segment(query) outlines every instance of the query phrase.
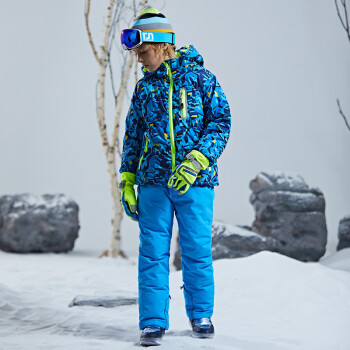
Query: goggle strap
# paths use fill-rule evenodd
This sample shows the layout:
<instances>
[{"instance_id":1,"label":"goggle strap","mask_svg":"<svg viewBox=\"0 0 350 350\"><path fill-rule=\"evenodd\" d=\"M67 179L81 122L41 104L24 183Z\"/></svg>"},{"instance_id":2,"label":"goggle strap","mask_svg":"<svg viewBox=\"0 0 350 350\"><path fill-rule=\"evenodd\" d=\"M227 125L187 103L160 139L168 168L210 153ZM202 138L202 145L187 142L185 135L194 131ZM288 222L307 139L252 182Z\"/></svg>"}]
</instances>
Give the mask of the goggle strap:
<instances>
[{"instance_id":1,"label":"goggle strap","mask_svg":"<svg viewBox=\"0 0 350 350\"><path fill-rule=\"evenodd\" d=\"M159 32L141 32L143 42L164 42L172 44L175 44L175 33Z\"/></svg>"}]
</instances>

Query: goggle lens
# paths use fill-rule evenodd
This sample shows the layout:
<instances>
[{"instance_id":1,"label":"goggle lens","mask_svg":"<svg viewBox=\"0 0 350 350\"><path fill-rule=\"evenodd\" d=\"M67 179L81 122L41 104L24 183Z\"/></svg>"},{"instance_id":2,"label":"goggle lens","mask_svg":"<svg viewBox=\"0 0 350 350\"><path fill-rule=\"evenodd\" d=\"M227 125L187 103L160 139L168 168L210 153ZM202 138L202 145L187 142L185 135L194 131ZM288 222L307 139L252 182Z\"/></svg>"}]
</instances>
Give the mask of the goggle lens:
<instances>
[{"instance_id":1,"label":"goggle lens","mask_svg":"<svg viewBox=\"0 0 350 350\"><path fill-rule=\"evenodd\" d=\"M129 50L133 49L134 48L139 44L141 43L141 36L140 31L132 29L123 29L121 33L121 42L124 47Z\"/></svg>"}]
</instances>

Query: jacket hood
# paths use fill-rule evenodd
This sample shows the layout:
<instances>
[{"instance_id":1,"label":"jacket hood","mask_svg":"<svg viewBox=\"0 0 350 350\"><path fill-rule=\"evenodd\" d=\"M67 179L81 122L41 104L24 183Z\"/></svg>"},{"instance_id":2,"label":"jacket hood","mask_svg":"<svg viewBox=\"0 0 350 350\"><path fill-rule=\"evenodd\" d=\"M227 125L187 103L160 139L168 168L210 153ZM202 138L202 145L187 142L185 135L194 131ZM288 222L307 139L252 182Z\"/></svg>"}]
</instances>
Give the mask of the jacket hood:
<instances>
[{"instance_id":1,"label":"jacket hood","mask_svg":"<svg viewBox=\"0 0 350 350\"><path fill-rule=\"evenodd\" d=\"M170 67L172 70L176 70L181 67L185 68L189 66L204 66L204 59L194 47L193 45L189 45L181 48L175 51L177 57L169 60L165 61ZM150 76L157 75L162 76L167 73L166 66L162 63L157 70L153 72L149 72L144 68L142 66L141 70L145 77Z\"/></svg>"},{"instance_id":2,"label":"jacket hood","mask_svg":"<svg viewBox=\"0 0 350 350\"><path fill-rule=\"evenodd\" d=\"M204 59L194 47L193 45L189 45L181 48L180 49L175 51L176 54L178 58L180 64L187 63L191 63L196 65L203 66L204 62Z\"/></svg>"}]
</instances>

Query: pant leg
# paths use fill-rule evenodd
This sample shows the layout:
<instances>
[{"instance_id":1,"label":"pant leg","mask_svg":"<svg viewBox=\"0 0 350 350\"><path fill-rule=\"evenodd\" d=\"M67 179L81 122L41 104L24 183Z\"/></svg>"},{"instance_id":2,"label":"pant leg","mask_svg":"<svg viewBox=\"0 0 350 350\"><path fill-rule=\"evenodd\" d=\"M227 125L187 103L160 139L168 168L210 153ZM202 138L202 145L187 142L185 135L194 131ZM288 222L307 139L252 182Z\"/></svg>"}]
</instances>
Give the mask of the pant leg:
<instances>
[{"instance_id":1,"label":"pant leg","mask_svg":"<svg viewBox=\"0 0 350 350\"><path fill-rule=\"evenodd\" d=\"M169 324L168 320L169 294L169 260L174 210L173 205L168 195L166 187L151 185L143 185L138 187L138 210L140 234L139 257L138 267L139 299L139 325L140 330L149 325L158 325L168 330Z\"/></svg>"},{"instance_id":2,"label":"pant leg","mask_svg":"<svg viewBox=\"0 0 350 350\"><path fill-rule=\"evenodd\" d=\"M183 195L173 197L176 215L179 227L180 242L184 288L184 292L187 316L191 319L206 317L211 317L213 313L214 299L214 282L212 262L211 234L213 211L214 189L207 187L201 187L193 186Z\"/></svg>"}]
</instances>

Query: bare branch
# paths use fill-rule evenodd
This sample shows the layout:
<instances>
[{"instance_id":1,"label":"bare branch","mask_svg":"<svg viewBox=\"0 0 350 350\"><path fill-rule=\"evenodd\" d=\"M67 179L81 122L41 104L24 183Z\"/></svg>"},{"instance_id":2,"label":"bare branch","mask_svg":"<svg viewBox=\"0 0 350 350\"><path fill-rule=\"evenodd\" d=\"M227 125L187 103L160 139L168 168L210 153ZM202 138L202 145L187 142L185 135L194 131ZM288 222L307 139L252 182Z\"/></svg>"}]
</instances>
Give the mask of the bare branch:
<instances>
[{"instance_id":1,"label":"bare branch","mask_svg":"<svg viewBox=\"0 0 350 350\"><path fill-rule=\"evenodd\" d=\"M104 55L104 59L106 59L109 46L108 44L111 31L112 13L114 4L114 0L110 0L107 10L107 14L105 30L104 35L103 45L101 47L102 51L102 55L101 60Z\"/></svg>"},{"instance_id":2,"label":"bare branch","mask_svg":"<svg viewBox=\"0 0 350 350\"><path fill-rule=\"evenodd\" d=\"M341 16L338 4L338 0L335 0L335 3L337 11L338 16L343 27L347 33L347 35L350 42L350 31L349 20L348 16L346 0L340 0L343 7L344 8L345 20ZM341 108L340 104L339 99L337 99L337 103L339 108L339 112L343 118L348 129L350 132L350 127L346 117Z\"/></svg>"},{"instance_id":3,"label":"bare branch","mask_svg":"<svg viewBox=\"0 0 350 350\"><path fill-rule=\"evenodd\" d=\"M165 7L165 0L163 0L163 4L161 6L157 6L158 9L162 12L162 11Z\"/></svg>"},{"instance_id":4,"label":"bare branch","mask_svg":"<svg viewBox=\"0 0 350 350\"><path fill-rule=\"evenodd\" d=\"M339 108L339 112L343 118L348 129L350 132L350 126L348 122L346 117L343 112L340 105L339 99L337 99L338 106Z\"/></svg>"},{"instance_id":5,"label":"bare branch","mask_svg":"<svg viewBox=\"0 0 350 350\"><path fill-rule=\"evenodd\" d=\"M349 20L347 11L347 7L346 0L341 0L342 5L343 5L345 17L345 21L341 16L338 4L338 0L335 0L335 3L337 11L338 16L343 27L347 34L349 40L350 42L350 31Z\"/></svg>"},{"instance_id":6,"label":"bare branch","mask_svg":"<svg viewBox=\"0 0 350 350\"><path fill-rule=\"evenodd\" d=\"M87 0L85 4L85 14L84 12L85 18L85 22L86 28L88 35L90 44L94 55L97 61L98 63L100 59L99 60L98 54L95 48L95 45L94 45L91 33L89 26L89 19L88 19L90 11L90 0Z\"/></svg>"},{"instance_id":7,"label":"bare branch","mask_svg":"<svg viewBox=\"0 0 350 350\"><path fill-rule=\"evenodd\" d=\"M117 96L116 108L115 117L114 127L112 137L112 147L115 147L120 157L121 157L119 139L120 117L122 110L123 103L125 94L127 88L127 84L129 80L130 73L134 59L135 55L133 52L130 52L129 58L128 58L126 66L123 66L121 84ZM148 0L141 0L139 7L140 12L147 4Z\"/></svg>"},{"instance_id":8,"label":"bare branch","mask_svg":"<svg viewBox=\"0 0 350 350\"><path fill-rule=\"evenodd\" d=\"M344 8L346 23L347 28L349 28L349 24L347 11L346 0L341 0L342 4Z\"/></svg>"},{"instance_id":9,"label":"bare branch","mask_svg":"<svg viewBox=\"0 0 350 350\"><path fill-rule=\"evenodd\" d=\"M141 12L142 9L147 5L148 1L149 0L141 0L139 8L139 12Z\"/></svg>"},{"instance_id":10,"label":"bare branch","mask_svg":"<svg viewBox=\"0 0 350 350\"><path fill-rule=\"evenodd\" d=\"M112 65L110 61L110 51L108 51L107 56L107 61L110 74L111 82L112 91L114 96L115 104L116 106L117 102L117 99L116 90L114 82L114 79Z\"/></svg>"},{"instance_id":11,"label":"bare branch","mask_svg":"<svg viewBox=\"0 0 350 350\"><path fill-rule=\"evenodd\" d=\"M119 89L117 96L117 100L119 101L119 96L121 92L123 83L124 80L128 80L129 76L125 77L126 78L128 79L124 79L124 78L125 70L125 66L128 67L130 63L130 56L127 63L126 64L126 60L124 61L123 66L122 72L123 72L122 78L121 80L122 82ZM149 0L141 0L140 4L139 5L139 12L147 5L148 1ZM134 9L134 17L136 16L135 7ZM121 101L122 103L122 100Z\"/></svg>"},{"instance_id":12,"label":"bare branch","mask_svg":"<svg viewBox=\"0 0 350 350\"><path fill-rule=\"evenodd\" d=\"M346 0L343 0L343 4L345 13L346 24L347 32L349 40L350 40L350 29L348 15L347 11Z\"/></svg>"},{"instance_id":13,"label":"bare branch","mask_svg":"<svg viewBox=\"0 0 350 350\"><path fill-rule=\"evenodd\" d=\"M109 45L108 51L111 51L112 44L114 40L115 36L116 30L119 29L117 25L120 21L124 12L124 9L125 5L124 1L118 1L117 4L116 8L114 12L111 27L111 32L110 36Z\"/></svg>"},{"instance_id":14,"label":"bare branch","mask_svg":"<svg viewBox=\"0 0 350 350\"><path fill-rule=\"evenodd\" d=\"M127 83L129 79L130 73L133 63L135 54L131 51L129 57L127 64L123 69L123 74L119 92L117 98L115 117L114 127L112 139L112 145L115 146L118 153L121 158L119 140L118 136L119 134L119 125L120 117L122 110L123 102L127 85Z\"/></svg>"},{"instance_id":15,"label":"bare branch","mask_svg":"<svg viewBox=\"0 0 350 350\"><path fill-rule=\"evenodd\" d=\"M346 30L346 27L343 21L343 18L341 16L338 5L338 0L335 0L335 3L337 11L338 16L344 29Z\"/></svg>"},{"instance_id":16,"label":"bare branch","mask_svg":"<svg viewBox=\"0 0 350 350\"><path fill-rule=\"evenodd\" d=\"M111 60L111 54L117 26L121 18L123 12L123 8L125 7L124 1L119 1L116 8L114 12L111 26L111 30L107 55L107 64L109 68L110 74L111 84L113 95L114 95L115 105L116 107L117 101L117 94L114 81L115 81L113 74L113 70ZM121 53L122 57L124 56L125 57L125 53ZM121 66L124 67L125 65L125 59L124 60L124 64ZM124 70L122 67L122 71Z\"/></svg>"},{"instance_id":17,"label":"bare branch","mask_svg":"<svg viewBox=\"0 0 350 350\"><path fill-rule=\"evenodd\" d=\"M105 111L104 107L105 99L104 101L105 93L105 75L107 60L108 40L110 29L114 0L110 0L108 5L104 37L103 43L101 46L101 57L98 63L99 63L98 88L97 89L98 94L97 97L97 116L99 129L102 141L102 145L107 156L109 149L108 135L107 135L105 119Z\"/></svg>"}]
</instances>

